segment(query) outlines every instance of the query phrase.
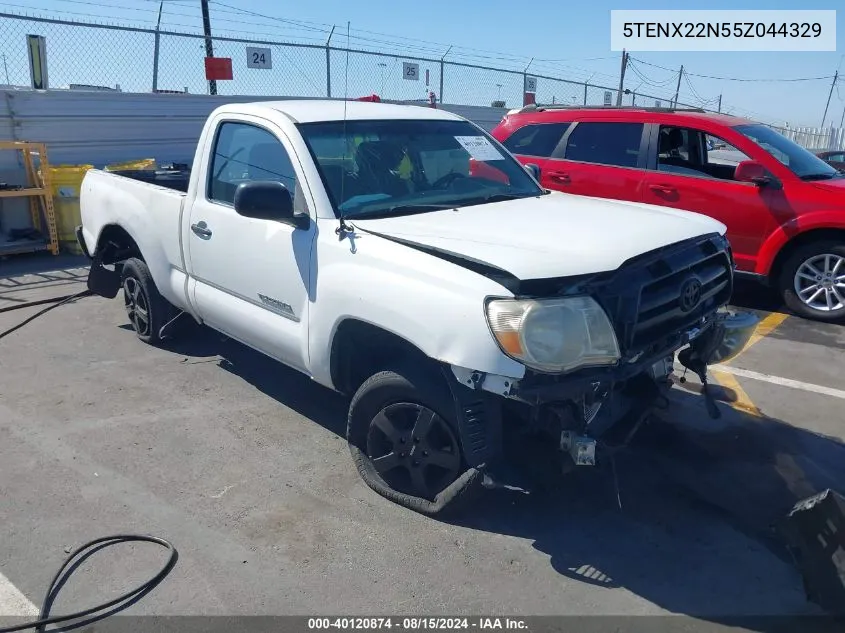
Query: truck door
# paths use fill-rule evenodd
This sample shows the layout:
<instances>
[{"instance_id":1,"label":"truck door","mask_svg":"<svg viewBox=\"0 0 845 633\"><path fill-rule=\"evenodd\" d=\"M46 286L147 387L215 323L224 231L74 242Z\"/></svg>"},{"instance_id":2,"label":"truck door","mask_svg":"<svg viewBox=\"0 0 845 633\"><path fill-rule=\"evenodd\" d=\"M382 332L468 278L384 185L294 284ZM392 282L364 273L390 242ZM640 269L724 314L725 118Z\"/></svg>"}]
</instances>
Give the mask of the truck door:
<instances>
[{"instance_id":1,"label":"truck door","mask_svg":"<svg viewBox=\"0 0 845 633\"><path fill-rule=\"evenodd\" d=\"M305 230L272 220L248 218L237 214L233 205L235 190L240 183L252 180L273 180L282 182L294 195L294 207L307 209L301 184L303 178L295 153L283 131L261 119L253 121L240 120L218 120L212 147L199 174L205 174L205 183L199 184L190 212L187 250L191 275L195 281L194 300L201 318L212 327L289 365L301 369L307 366L307 333L310 279L310 253L316 230L314 221Z\"/></svg>"}]
</instances>

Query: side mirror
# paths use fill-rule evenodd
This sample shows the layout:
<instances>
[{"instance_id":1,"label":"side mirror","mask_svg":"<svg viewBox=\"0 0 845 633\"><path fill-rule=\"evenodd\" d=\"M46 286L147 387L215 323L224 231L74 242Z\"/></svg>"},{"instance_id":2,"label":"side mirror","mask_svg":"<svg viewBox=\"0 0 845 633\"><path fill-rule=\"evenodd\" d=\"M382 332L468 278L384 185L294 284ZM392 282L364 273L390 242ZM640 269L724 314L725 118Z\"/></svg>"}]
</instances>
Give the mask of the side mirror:
<instances>
[{"instance_id":1,"label":"side mirror","mask_svg":"<svg viewBox=\"0 0 845 633\"><path fill-rule=\"evenodd\" d=\"M236 212L245 217L278 221L299 228L307 227L310 220L308 216L294 211L292 195L285 185L277 181L250 181L242 183L237 187L234 198L234 207Z\"/></svg>"},{"instance_id":2,"label":"side mirror","mask_svg":"<svg viewBox=\"0 0 845 633\"><path fill-rule=\"evenodd\" d=\"M739 163L735 168L734 179L741 182L750 182L760 186L764 186L773 183L773 179L769 174L762 164L752 160L747 160Z\"/></svg>"},{"instance_id":3,"label":"side mirror","mask_svg":"<svg viewBox=\"0 0 845 633\"><path fill-rule=\"evenodd\" d=\"M524 165L525 170L535 178L539 183L541 175L541 170L539 166L532 163Z\"/></svg>"}]
</instances>

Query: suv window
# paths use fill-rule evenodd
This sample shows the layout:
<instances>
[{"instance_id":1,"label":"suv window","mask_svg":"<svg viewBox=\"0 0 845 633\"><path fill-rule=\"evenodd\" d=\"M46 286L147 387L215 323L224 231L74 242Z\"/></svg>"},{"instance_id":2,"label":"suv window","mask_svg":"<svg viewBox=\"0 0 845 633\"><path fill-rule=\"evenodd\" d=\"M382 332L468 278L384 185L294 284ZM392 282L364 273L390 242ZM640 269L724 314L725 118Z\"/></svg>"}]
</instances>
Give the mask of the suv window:
<instances>
[{"instance_id":1,"label":"suv window","mask_svg":"<svg viewBox=\"0 0 845 633\"><path fill-rule=\"evenodd\" d=\"M746 155L722 139L696 129L671 126L660 126L658 138L657 170L665 172L702 178L715 178L725 180L733 180L736 166L741 162L749 159Z\"/></svg>"},{"instance_id":2,"label":"suv window","mask_svg":"<svg viewBox=\"0 0 845 633\"><path fill-rule=\"evenodd\" d=\"M549 158L571 123L530 124L516 130L503 144L511 153L518 155L541 157Z\"/></svg>"},{"instance_id":3,"label":"suv window","mask_svg":"<svg viewBox=\"0 0 845 633\"><path fill-rule=\"evenodd\" d=\"M567 141L564 158L568 160L587 162L626 167L637 167L643 128L643 123L615 122L580 122L573 129Z\"/></svg>"},{"instance_id":4,"label":"suv window","mask_svg":"<svg viewBox=\"0 0 845 633\"><path fill-rule=\"evenodd\" d=\"M233 205L235 191L240 183L255 180L270 180L282 182L290 191L292 196L296 199L296 176L290 157L282 144L272 133L258 126L239 122L224 122L219 127L212 157L208 191L208 199Z\"/></svg>"}]
</instances>

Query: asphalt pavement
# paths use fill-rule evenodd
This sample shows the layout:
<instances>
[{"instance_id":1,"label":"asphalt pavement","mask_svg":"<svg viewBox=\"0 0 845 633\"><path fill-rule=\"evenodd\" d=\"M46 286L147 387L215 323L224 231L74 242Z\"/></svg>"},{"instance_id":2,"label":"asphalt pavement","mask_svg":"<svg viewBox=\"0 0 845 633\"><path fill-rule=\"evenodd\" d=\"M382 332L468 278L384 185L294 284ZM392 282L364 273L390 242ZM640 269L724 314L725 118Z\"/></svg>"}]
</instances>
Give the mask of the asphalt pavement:
<instances>
[{"instance_id":1,"label":"asphalt pavement","mask_svg":"<svg viewBox=\"0 0 845 633\"><path fill-rule=\"evenodd\" d=\"M446 522L418 515L378 497L359 480L343 438L346 402L305 377L202 327L189 328L182 339L159 349L139 342L130 329L121 301L87 297L54 310L0 341L0 615L22 615L27 603L39 603L49 580L71 549L96 536L129 531L155 534L173 541L181 555L175 570L157 589L127 611L139 615L416 614L686 614L709 623L731 616L818 613L805 599L800 576L772 538L769 527L799 499L826 486L845 492L845 422L840 378L845 370L845 328L786 317L718 375L722 419L708 419L694 380L673 389L672 404L617 461L618 498L611 469L580 470L559 489L539 496L487 491L461 518ZM54 612L90 605L144 579L162 563L162 552L150 546L127 546L91 557L64 590ZM80 270L22 276L0 263L0 332L23 320L44 306L1 311L21 298L65 294L85 288ZM735 303L757 310L765 318L780 311L766 292L740 286Z\"/></svg>"}]
</instances>

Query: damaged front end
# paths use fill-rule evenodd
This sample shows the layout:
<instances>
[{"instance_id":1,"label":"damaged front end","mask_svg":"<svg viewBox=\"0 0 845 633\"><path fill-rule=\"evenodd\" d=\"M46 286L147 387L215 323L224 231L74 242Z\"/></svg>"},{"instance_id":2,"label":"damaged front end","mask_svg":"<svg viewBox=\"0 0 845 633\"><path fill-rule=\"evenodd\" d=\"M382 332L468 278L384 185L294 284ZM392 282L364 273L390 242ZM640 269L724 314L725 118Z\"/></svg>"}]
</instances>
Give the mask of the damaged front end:
<instances>
[{"instance_id":1,"label":"damaged front end","mask_svg":"<svg viewBox=\"0 0 845 633\"><path fill-rule=\"evenodd\" d=\"M489 486L523 487L506 481L512 477L506 454L514 436L543 437L542 447L554 450L558 472L567 472L579 466L593 466L610 453L626 445L655 409L668 406L667 394L672 385L675 360L701 378L711 415L718 417L718 409L707 388L707 366L729 360L745 348L759 320L751 313L731 313L725 310L733 289L733 267L727 242L720 236L705 236L641 256L615 271L573 280L545 280L524 284L533 297L591 296L606 313L618 342L618 361L600 366L582 366L571 371L553 372L528 368L520 379L485 374L453 365L449 376L460 414L462 443L469 465L485 468Z\"/></svg>"}]
</instances>

